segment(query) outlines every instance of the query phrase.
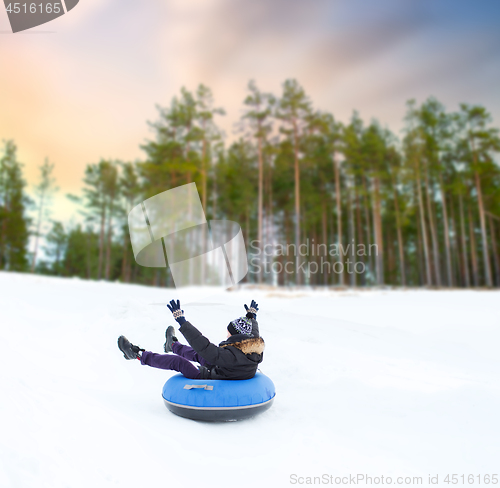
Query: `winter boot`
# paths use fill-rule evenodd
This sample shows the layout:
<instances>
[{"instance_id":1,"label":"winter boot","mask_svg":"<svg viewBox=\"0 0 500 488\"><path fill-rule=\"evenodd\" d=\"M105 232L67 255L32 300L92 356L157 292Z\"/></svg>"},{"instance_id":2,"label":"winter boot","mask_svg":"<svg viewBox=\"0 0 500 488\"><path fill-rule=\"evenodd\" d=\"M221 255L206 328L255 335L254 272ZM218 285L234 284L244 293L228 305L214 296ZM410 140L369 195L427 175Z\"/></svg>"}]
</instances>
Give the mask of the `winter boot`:
<instances>
[{"instance_id":1,"label":"winter boot","mask_svg":"<svg viewBox=\"0 0 500 488\"><path fill-rule=\"evenodd\" d=\"M175 336L175 331L173 326L169 326L166 331L166 341L164 345L164 349L165 353L173 352L172 351L172 346L173 342L177 342L178 340Z\"/></svg>"},{"instance_id":2,"label":"winter boot","mask_svg":"<svg viewBox=\"0 0 500 488\"><path fill-rule=\"evenodd\" d=\"M118 347L124 354L125 359L129 360L134 359L140 359L140 353L146 350L142 349L135 345L131 344L125 336L120 336L118 339Z\"/></svg>"}]
</instances>

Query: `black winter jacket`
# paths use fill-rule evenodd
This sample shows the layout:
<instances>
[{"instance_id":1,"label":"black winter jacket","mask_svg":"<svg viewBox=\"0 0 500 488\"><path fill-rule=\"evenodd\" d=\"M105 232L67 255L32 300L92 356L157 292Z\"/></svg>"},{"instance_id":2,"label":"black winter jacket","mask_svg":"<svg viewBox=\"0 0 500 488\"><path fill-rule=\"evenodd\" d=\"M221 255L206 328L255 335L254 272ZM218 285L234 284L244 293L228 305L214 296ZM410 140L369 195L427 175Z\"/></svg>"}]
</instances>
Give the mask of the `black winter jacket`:
<instances>
[{"instance_id":1,"label":"black winter jacket","mask_svg":"<svg viewBox=\"0 0 500 488\"><path fill-rule=\"evenodd\" d=\"M209 341L205 336L188 321L181 325L180 330L192 348L204 359L210 364L205 372L201 366L202 377L207 377L211 379L244 380L252 378L256 373L258 366L263 360L263 355L265 344L262 338L254 335L250 336L244 334L232 335L227 340L222 342L217 346Z\"/></svg>"}]
</instances>

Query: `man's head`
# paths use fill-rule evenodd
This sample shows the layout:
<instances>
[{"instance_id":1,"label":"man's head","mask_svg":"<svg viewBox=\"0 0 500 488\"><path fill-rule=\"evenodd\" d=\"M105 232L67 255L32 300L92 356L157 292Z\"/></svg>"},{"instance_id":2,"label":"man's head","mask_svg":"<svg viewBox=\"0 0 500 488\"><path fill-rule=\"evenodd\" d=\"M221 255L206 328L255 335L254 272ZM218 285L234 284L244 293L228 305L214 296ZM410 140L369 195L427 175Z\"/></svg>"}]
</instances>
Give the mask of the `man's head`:
<instances>
[{"instance_id":1,"label":"man's head","mask_svg":"<svg viewBox=\"0 0 500 488\"><path fill-rule=\"evenodd\" d=\"M252 320L244 316L236 319L230 322L227 328L229 335L243 334L248 336L252 336L253 330Z\"/></svg>"}]
</instances>

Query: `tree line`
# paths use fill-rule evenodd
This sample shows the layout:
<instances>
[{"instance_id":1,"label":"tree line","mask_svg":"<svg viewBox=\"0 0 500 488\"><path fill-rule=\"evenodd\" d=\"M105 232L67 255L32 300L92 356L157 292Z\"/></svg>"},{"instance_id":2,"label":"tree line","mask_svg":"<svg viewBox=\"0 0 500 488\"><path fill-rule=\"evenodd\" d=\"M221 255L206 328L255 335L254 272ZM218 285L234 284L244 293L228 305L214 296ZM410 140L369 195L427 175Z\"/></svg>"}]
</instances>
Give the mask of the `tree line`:
<instances>
[{"instance_id":1,"label":"tree line","mask_svg":"<svg viewBox=\"0 0 500 488\"><path fill-rule=\"evenodd\" d=\"M145 156L141 161L102 160L86 166L82 194L67 196L80 205L84 223L72 226L50 220L47 212L53 187L52 166L47 160L41 168L34 198L28 199L14 141L5 141L0 162L0 269L28 271L57 275L168 286L173 285L169 270L140 267L134 261L127 224L128 213L136 204L163 191L195 181L208 220L230 219L241 224L250 261L247 282L292 285L483 287L500 287L500 168L495 159L500 149L499 133L485 107L462 104L452 113L433 97L418 105L414 100L408 102L401 138L374 120L366 124L355 111L347 124L340 123L332 114L316 109L300 84L292 79L284 81L280 95L262 92L252 80L248 85L235 141L228 145L216 119L226 113L215 104L211 90L202 84L193 92L182 88L166 107L158 106L158 119L150 124L154 137L141 146ZM44 259L37 259L40 235L44 235ZM51 223L51 229L43 233L44 221ZM26 217L29 206L37 217ZM28 246L30 234L34 236L34 245Z\"/></svg>"}]
</instances>

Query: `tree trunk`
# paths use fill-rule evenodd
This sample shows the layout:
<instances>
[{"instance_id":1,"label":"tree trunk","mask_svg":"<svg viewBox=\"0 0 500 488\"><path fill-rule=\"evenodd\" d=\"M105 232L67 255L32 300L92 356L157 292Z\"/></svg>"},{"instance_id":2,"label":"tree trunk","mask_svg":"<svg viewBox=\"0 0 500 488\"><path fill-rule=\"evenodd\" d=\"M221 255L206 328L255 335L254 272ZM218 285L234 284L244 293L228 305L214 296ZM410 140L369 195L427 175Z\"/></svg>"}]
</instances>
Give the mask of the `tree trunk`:
<instances>
[{"instance_id":1,"label":"tree trunk","mask_svg":"<svg viewBox=\"0 0 500 488\"><path fill-rule=\"evenodd\" d=\"M466 239L465 218L463 204L463 198L461 192L459 195L459 204L461 227L462 256L463 265L464 269L465 287L469 288L471 284L470 276L469 271L469 267L467 254L467 243Z\"/></svg>"},{"instance_id":2,"label":"tree trunk","mask_svg":"<svg viewBox=\"0 0 500 488\"><path fill-rule=\"evenodd\" d=\"M374 237L377 248L376 261L376 269L377 285L382 286L384 283L384 275L383 246L382 229L381 210L380 187L379 177L373 177L373 183L374 191L373 198L374 200L373 205Z\"/></svg>"},{"instance_id":3,"label":"tree trunk","mask_svg":"<svg viewBox=\"0 0 500 488\"><path fill-rule=\"evenodd\" d=\"M55 263L56 267L54 268L58 271L56 271L56 275L59 276L61 275L60 268L60 259L62 251L62 244L61 246L58 242L56 249L56 259Z\"/></svg>"},{"instance_id":4,"label":"tree trunk","mask_svg":"<svg viewBox=\"0 0 500 488\"><path fill-rule=\"evenodd\" d=\"M202 153L202 172L201 170L202 178L202 193L203 191L202 199L202 203L204 211L207 212L207 143L205 129L206 131L206 122L207 121L203 120L202 131L203 129Z\"/></svg>"},{"instance_id":5,"label":"tree trunk","mask_svg":"<svg viewBox=\"0 0 500 488\"><path fill-rule=\"evenodd\" d=\"M341 205L340 182L340 162L337 160L335 152L333 155L333 164L334 168L336 201L337 219L337 241L338 245L339 259L342 265L341 270L339 274L339 283L342 287L344 284L343 261L342 236L342 212Z\"/></svg>"},{"instance_id":6,"label":"tree trunk","mask_svg":"<svg viewBox=\"0 0 500 488\"><path fill-rule=\"evenodd\" d=\"M406 287L406 275L405 271L404 250L403 239L402 234L400 212L399 210L398 195L394 173L391 170L391 174L393 189L393 194L395 206L396 222L399 256L401 285Z\"/></svg>"},{"instance_id":7,"label":"tree trunk","mask_svg":"<svg viewBox=\"0 0 500 488\"><path fill-rule=\"evenodd\" d=\"M269 193L267 218L269 231L266 237L267 241L274 245L274 224L273 217L274 213L273 208L273 188L272 173L272 169L271 165L268 165L268 184L269 188L268 195ZM273 254L269 260L270 264L272 267L274 256L273 258L274 252L273 250ZM272 271L271 275L274 280L274 274Z\"/></svg>"},{"instance_id":8,"label":"tree trunk","mask_svg":"<svg viewBox=\"0 0 500 488\"><path fill-rule=\"evenodd\" d=\"M300 179L299 156L299 152L298 129L296 120L292 118L294 138L294 163L295 185L295 233L296 255L296 284L299 285L303 282L299 268L301 263L299 250L300 240Z\"/></svg>"},{"instance_id":9,"label":"tree trunk","mask_svg":"<svg viewBox=\"0 0 500 488\"><path fill-rule=\"evenodd\" d=\"M432 245L433 253L434 257L433 261L434 267L434 272L437 286L440 287L442 286L440 263L439 245L438 243L436 227L434 219L434 214L431 201L430 192L430 185L427 165L424 169L426 193L427 212L428 211Z\"/></svg>"},{"instance_id":10,"label":"tree trunk","mask_svg":"<svg viewBox=\"0 0 500 488\"><path fill-rule=\"evenodd\" d=\"M217 220L217 179L214 174L213 183L213 191L212 210L212 219Z\"/></svg>"},{"instance_id":11,"label":"tree trunk","mask_svg":"<svg viewBox=\"0 0 500 488\"><path fill-rule=\"evenodd\" d=\"M473 219L471 210L469 205L468 210L469 226L470 242L471 252L471 256L473 275L473 282L475 287L479 287L479 282L478 263L476 245L475 240Z\"/></svg>"},{"instance_id":12,"label":"tree trunk","mask_svg":"<svg viewBox=\"0 0 500 488\"><path fill-rule=\"evenodd\" d=\"M3 269L5 265L4 259L5 251L5 245L6 227L8 211L7 206L7 196L6 189L0 201L0 209L3 205L3 211L4 215L2 217L2 221L0 231L0 269ZM0 182L3 182L5 177L4 175L5 171L2 167L2 173L0 173Z\"/></svg>"},{"instance_id":13,"label":"tree trunk","mask_svg":"<svg viewBox=\"0 0 500 488\"><path fill-rule=\"evenodd\" d=\"M263 167L262 144L262 138L258 136L258 244L260 252L259 256L260 266L260 271L258 277L258 282L262 284L263 278L262 262L263 242L262 243L263 236ZM260 121L259 123L259 132L260 130Z\"/></svg>"},{"instance_id":14,"label":"tree trunk","mask_svg":"<svg viewBox=\"0 0 500 488\"><path fill-rule=\"evenodd\" d=\"M446 262L448 286L451 287L454 285L453 281L451 255L449 234L448 219L446 199L443 182L441 174L439 174L439 180L443 211L443 216L444 232L445 242Z\"/></svg>"},{"instance_id":15,"label":"tree trunk","mask_svg":"<svg viewBox=\"0 0 500 488\"><path fill-rule=\"evenodd\" d=\"M0 269L3 269L5 265L5 258L4 260L5 252L5 243L6 227L7 215L3 215L5 216L2 219L2 225L1 227L2 231L0 235Z\"/></svg>"},{"instance_id":16,"label":"tree trunk","mask_svg":"<svg viewBox=\"0 0 500 488\"><path fill-rule=\"evenodd\" d=\"M204 212L208 214L207 199L207 185L208 177L207 179L208 167L208 151L209 145L206 136L206 119L203 119L202 128L203 132L202 151L202 166L201 170L202 178L202 204ZM203 256L201 268L201 284L204 285L206 280L207 266L206 258L208 237L207 234L207 225L202 226L202 244Z\"/></svg>"},{"instance_id":17,"label":"tree trunk","mask_svg":"<svg viewBox=\"0 0 500 488\"><path fill-rule=\"evenodd\" d=\"M418 196L420 218L421 228L421 233L423 245L424 258L425 262L426 278L426 282L427 286L431 286L432 284L431 267L430 263L429 248L427 238L427 232L425 218L421 185L420 172L418 159L416 157L415 161L416 175L416 180Z\"/></svg>"},{"instance_id":18,"label":"tree trunk","mask_svg":"<svg viewBox=\"0 0 500 488\"><path fill-rule=\"evenodd\" d=\"M87 273L87 279L91 279L91 244L92 246L91 237L91 231L89 228L87 231L87 251L86 255Z\"/></svg>"},{"instance_id":19,"label":"tree trunk","mask_svg":"<svg viewBox=\"0 0 500 488\"><path fill-rule=\"evenodd\" d=\"M139 267L134 261L133 267L132 267L131 268L131 280L133 283L137 282L137 275ZM131 267L132 265L131 263Z\"/></svg>"},{"instance_id":20,"label":"tree trunk","mask_svg":"<svg viewBox=\"0 0 500 488\"><path fill-rule=\"evenodd\" d=\"M477 194L482 240L483 257L484 261L485 275L486 286L492 287L492 276L490 263L488 249L488 241L487 236L485 214L482 195L482 192L478 170L478 163L474 140L471 134L469 132L469 141L473 159L474 169L475 185Z\"/></svg>"},{"instance_id":21,"label":"tree trunk","mask_svg":"<svg viewBox=\"0 0 500 488\"><path fill-rule=\"evenodd\" d=\"M31 272L33 273L35 269L36 264L39 239L40 232L42 220L42 216L44 200L45 192L42 192L41 196L39 212L38 213L37 226L33 256L31 268Z\"/></svg>"},{"instance_id":22,"label":"tree trunk","mask_svg":"<svg viewBox=\"0 0 500 488\"><path fill-rule=\"evenodd\" d=\"M351 245L351 250L350 255L354 260L355 256L354 251L355 240L356 240L354 220L354 210L352 198L352 175L349 179L349 183L347 189L348 218L348 227L349 233L348 246ZM348 270L350 286L355 288L356 284L356 273Z\"/></svg>"},{"instance_id":23,"label":"tree trunk","mask_svg":"<svg viewBox=\"0 0 500 488\"><path fill-rule=\"evenodd\" d=\"M245 214L246 232L246 242L250 244L250 211L248 206L247 206ZM249 277L250 277L248 272L245 278L246 278L246 283L250 282Z\"/></svg>"},{"instance_id":24,"label":"tree trunk","mask_svg":"<svg viewBox=\"0 0 500 488\"><path fill-rule=\"evenodd\" d=\"M475 184L477 193L479 212L481 229L483 254L485 273L485 279L487 287L492 287L493 285L491 268L488 249L488 239L487 234L485 214L480 181L479 175L477 171L475 171Z\"/></svg>"},{"instance_id":25,"label":"tree trunk","mask_svg":"<svg viewBox=\"0 0 500 488\"><path fill-rule=\"evenodd\" d=\"M107 236L106 249L106 253L105 276L105 280L109 280L110 276L111 262L111 252L112 230L112 209L111 207L112 203L110 203L110 206L108 220ZM113 201L114 195L112 195L110 200Z\"/></svg>"},{"instance_id":26,"label":"tree trunk","mask_svg":"<svg viewBox=\"0 0 500 488\"><path fill-rule=\"evenodd\" d=\"M100 226L99 247L98 273L97 279L100 280L102 275L103 254L104 250L104 232L105 226L106 210L103 202L103 207L101 211L101 222Z\"/></svg>"},{"instance_id":27,"label":"tree trunk","mask_svg":"<svg viewBox=\"0 0 500 488\"><path fill-rule=\"evenodd\" d=\"M464 269L463 269L459 245L457 223L452 197L450 196L451 203L449 207L450 211L451 231L453 236L452 245L452 269L455 269L453 276L455 284L459 283L464 286L465 280L464 275L465 277Z\"/></svg>"},{"instance_id":28,"label":"tree trunk","mask_svg":"<svg viewBox=\"0 0 500 488\"><path fill-rule=\"evenodd\" d=\"M364 205L364 209L366 224L366 244L369 251L368 258L368 266L371 273L373 274L374 268L373 259L371 253L370 247L369 247L371 239L372 233L370 218L370 214L369 203L370 203L368 187L367 183L367 179L363 176L362 178L363 182L364 196L363 194Z\"/></svg>"},{"instance_id":29,"label":"tree trunk","mask_svg":"<svg viewBox=\"0 0 500 488\"><path fill-rule=\"evenodd\" d=\"M190 259L188 265L188 283L193 286L194 283L194 272L193 261L194 260ZM192 198L189 194L188 201L188 219L191 220L192 218ZM192 249L192 237L190 233L188 233L186 239L186 246L188 249ZM187 176L187 182L189 185L192 181L192 176L191 171L188 171ZM203 226L203 233L205 230L205 226ZM202 240L205 241L205 239Z\"/></svg>"},{"instance_id":30,"label":"tree trunk","mask_svg":"<svg viewBox=\"0 0 500 488\"><path fill-rule=\"evenodd\" d=\"M288 274L286 271L285 267L288 262L288 255L287 253L283 253L282 257L284 264L281 275L282 277L283 284L284 286L288 285L289 280L288 279ZM289 237L291 233L290 226L290 218L286 211L285 213L284 211L285 233L285 243L290 241Z\"/></svg>"},{"instance_id":31,"label":"tree trunk","mask_svg":"<svg viewBox=\"0 0 500 488\"><path fill-rule=\"evenodd\" d=\"M491 239L491 243L493 259L495 269L496 281L495 279L496 286L500 286L500 263L496 238L495 231L495 225L492 217L489 213L489 223Z\"/></svg>"},{"instance_id":32,"label":"tree trunk","mask_svg":"<svg viewBox=\"0 0 500 488\"><path fill-rule=\"evenodd\" d=\"M122 281L127 284L127 282L128 256L128 234L124 231L123 242L122 263L122 267L121 271Z\"/></svg>"},{"instance_id":33,"label":"tree trunk","mask_svg":"<svg viewBox=\"0 0 500 488\"><path fill-rule=\"evenodd\" d=\"M355 195L356 213L357 237L358 241L356 244L356 248L358 244L363 244L362 235L361 208L358 187L355 179ZM361 286L366 286L366 274L364 273L360 275ZM365 260L363 256L362 261L365 266ZM357 260L357 255L356 258Z\"/></svg>"},{"instance_id":34,"label":"tree trunk","mask_svg":"<svg viewBox=\"0 0 500 488\"><path fill-rule=\"evenodd\" d=\"M328 257L328 250L327 227L327 210L326 200L323 200L322 205L322 238L323 242L327 247L326 256L324 257L324 261L327 261ZM326 287L328 283L328 273L324 273L323 278L323 283ZM321 266L323 259L321 255L319 265ZM320 268L320 272L322 272L321 267Z\"/></svg>"},{"instance_id":35,"label":"tree trunk","mask_svg":"<svg viewBox=\"0 0 500 488\"><path fill-rule=\"evenodd\" d=\"M420 224L419 226L417 221L416 229L417 231L417 267L418 265L417 273L417 277L419 286L423 286L426 282L425 273L426 266L425 265L425 261L423 253L423 245ZM416 194L416 187L415 192Z\"/></svg>"},{"instance_id":36,"label":"tree trunk","mask_svg":"<svg viewBox=\"0 0 500 488\"><path fill-rule=\"evenodd\" d=\"M386 240L385 238L387 253L387 264L388 262L387 271L388 271L387 276L387 283L395 283L396 279L395 278L396 265L395 248L395 244L394 239L392 233L392 228L388 227L386 234Z\"/></svg>"}]
</instances>

